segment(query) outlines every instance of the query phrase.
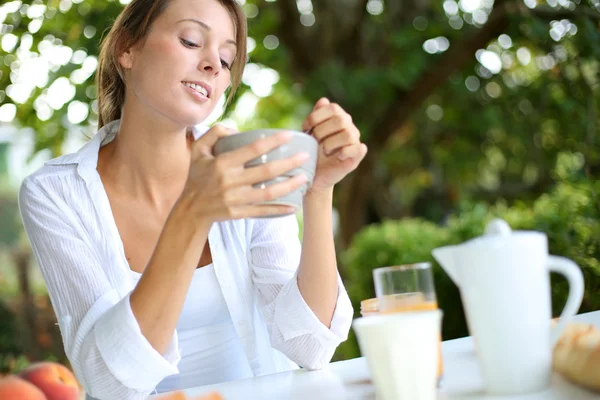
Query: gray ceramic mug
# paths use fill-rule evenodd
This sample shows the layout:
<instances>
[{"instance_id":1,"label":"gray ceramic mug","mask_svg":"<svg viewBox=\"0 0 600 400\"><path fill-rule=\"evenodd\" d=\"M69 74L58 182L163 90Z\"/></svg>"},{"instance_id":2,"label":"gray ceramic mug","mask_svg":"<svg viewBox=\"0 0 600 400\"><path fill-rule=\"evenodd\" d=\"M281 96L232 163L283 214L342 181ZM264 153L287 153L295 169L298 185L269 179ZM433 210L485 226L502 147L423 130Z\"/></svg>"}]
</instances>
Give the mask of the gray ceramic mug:
<instances>
[{"instance_id":1,"label":"gray ceramic mug","mask_svg":"<svg viewBox=\"0 0 600 400\"><path fill-rule=\"evenodd\" d=\"M279 160L290 157L301 152L305 152L309 155L309 159L301 166L282 175L271 180L255 184L254 187L263 188L290 178L302 173L306 175L308 179L306 183L296 190L271 201L267 201L261 204L271 204L291 206L296 210L300 208L302 204L302 199L312 184L317 164L318 150L318 143L316 139L307 133L298 131L284 130L292 134L291 140L287 143L247 163L245 166L249 168L261 165L272 161ZM283 131L279 129L261 129L257 130L247 131L220 138L215 145L212 152L217 155L244 147L260 139L262 139ZM270 217L280 216L275 215Z\"/></svg>"}]
</instances>

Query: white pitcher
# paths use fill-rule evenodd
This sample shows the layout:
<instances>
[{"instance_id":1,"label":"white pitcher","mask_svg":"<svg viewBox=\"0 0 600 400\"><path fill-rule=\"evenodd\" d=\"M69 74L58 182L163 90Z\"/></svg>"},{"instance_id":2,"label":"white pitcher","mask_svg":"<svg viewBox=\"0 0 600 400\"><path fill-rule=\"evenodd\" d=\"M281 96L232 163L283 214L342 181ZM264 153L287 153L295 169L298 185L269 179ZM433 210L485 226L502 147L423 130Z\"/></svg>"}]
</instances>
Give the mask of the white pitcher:
<instances>
[{"instance_id":1,"label":"white pitcher","mask_svg":"<svg viewBox=\"0 0 600 400\"><path fill-rule=\"evenodd\" d=\"M487 392L496 395L521 394L540 391L549 387L551 380L552 348L562 329L571 317L577 313L582 301L584 289L583 276L579 267L569 259L548 255L547 237L544 233L532 231L512 231L506 221L497 219L488 224L485 235L455 246L448 246L433 250L433 256L459 288L469 330L474 340ZM557 272L565 276L569 284L569 295L558 324L551 329L551 308L550 271Z\"/></svg>"}]
</instances>

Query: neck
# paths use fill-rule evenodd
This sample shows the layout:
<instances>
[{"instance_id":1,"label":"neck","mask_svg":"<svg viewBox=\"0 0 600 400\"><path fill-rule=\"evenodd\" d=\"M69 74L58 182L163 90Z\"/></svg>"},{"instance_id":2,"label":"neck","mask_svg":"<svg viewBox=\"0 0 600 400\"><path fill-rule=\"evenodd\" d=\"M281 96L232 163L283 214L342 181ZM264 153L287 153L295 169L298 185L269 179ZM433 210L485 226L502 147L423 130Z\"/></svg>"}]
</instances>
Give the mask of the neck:
<instances>
[{"instance_id":1,"label":"neck","mask_svg":"<svg viewBox=\"0 0 600 400\"><path fill-rule=\"evenodd\" d=\"M120 125L120 129L114 140L103 148L99 157L98 169L104 177L108 178L113 189L120 195L124 195L148 202L159 210L168 212L182 191L188 174L190 155L190 149L186 134L186 128L168 121L162 116L152 118L148 115L137 116L128 113L124 110Z\"/></svg>"}]
</instances>

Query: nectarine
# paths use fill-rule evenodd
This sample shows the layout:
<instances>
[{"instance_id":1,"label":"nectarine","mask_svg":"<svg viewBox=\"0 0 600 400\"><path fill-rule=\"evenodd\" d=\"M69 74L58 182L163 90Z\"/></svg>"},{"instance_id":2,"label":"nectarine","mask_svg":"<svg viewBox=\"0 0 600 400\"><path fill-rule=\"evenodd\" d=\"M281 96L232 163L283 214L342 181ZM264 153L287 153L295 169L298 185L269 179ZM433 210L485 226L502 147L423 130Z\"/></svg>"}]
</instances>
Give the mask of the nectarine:
<instances>
[{"instance_id":1,"label":"nectarine","mask_svg":"<svg viewBox=\"0 0 600 400\"><path fill-rule=\"evenodd\" d=\"M173 392L169 393L157 398L157 400L225 400L220 394L216 392L212 392L198 397L192 398L187 397L182 391Z\"/></svg>"},{"instance_id":2,"label":"nectarine","mask_svg":"<svg viewBox=\"0 0 600 400\"><path fill-rule=\"evenodd\" d=\"M27 382L27 381L16 376L12 375L0 379L0 399L5 400L19 399L20 400L47 400L47 399L43 392L31 383Z\"/></svg>"},{"instance_id":3,"label":"nectarine","mask_svg":"<svg viewBox=\"0 0 600 400\"><path fill-rule=\"evenodd\" d=\"M60 364L52 362L39 362L31 365L20 373L19 376L37 386L45 395L48 400L79 400L80 396L80 392L78 383L71 371L64 366Z\"/></svg>"}]
</instances>

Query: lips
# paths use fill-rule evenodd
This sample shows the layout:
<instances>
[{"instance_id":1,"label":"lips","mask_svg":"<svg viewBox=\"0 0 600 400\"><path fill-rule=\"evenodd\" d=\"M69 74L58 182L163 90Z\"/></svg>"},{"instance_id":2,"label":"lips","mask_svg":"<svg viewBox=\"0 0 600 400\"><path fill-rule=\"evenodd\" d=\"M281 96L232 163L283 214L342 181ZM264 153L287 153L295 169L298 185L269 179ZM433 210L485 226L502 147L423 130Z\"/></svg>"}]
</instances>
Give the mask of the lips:
<instances>
[{"instance_id":1,"label":"lips","mask_svg":"<svg viewBox=\"0 0 600 400\"><path fill-rule=\"evenodd\" d=\"M211 93L212 89L211 89L210 85L207 84L203 82L189 81L183 81L182 84L187 87L194 90L200 94L205 97L210 98Z\"/></svg>"}]
</instances>

